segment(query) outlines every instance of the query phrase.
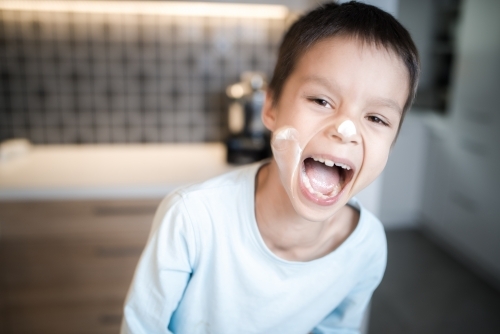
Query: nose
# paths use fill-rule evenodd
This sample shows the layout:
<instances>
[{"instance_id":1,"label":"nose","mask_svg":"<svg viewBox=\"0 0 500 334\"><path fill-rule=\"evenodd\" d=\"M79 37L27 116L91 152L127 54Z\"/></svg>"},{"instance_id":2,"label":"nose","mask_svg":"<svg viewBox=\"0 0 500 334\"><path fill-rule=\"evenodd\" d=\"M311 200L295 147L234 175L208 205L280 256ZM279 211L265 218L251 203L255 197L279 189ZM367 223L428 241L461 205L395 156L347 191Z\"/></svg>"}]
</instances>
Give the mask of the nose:
<instances>
[{"instance_id":1,"label":"nose","mask_svg":"<svg viewBox=\"0 0 500 334\"><path fill-rule=\"evenodd\" d=\"M334 121L328 125L328 136L336 139L344 143L359 143L359 135L358 130L354 122L348 118L343 117Z\"/></svg>"}]
</instances>

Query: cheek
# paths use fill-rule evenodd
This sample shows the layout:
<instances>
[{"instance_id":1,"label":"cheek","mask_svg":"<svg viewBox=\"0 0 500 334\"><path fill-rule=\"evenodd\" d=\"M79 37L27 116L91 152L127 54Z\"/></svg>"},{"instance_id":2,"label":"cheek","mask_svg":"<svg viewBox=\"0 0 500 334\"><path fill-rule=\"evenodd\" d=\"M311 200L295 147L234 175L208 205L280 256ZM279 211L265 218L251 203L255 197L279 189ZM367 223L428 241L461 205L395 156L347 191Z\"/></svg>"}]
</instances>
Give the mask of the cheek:
<instances>
[{"instance_id":1,"label":"cheek","mask_svg":"<svg viewBox=\"0 0 500 334\"><path fill-rule=\"evenodd\" d=\"M388 158L389 153L388 150L382 150L384 151L380 151L375 160L375 166L374 166L377 173L377 176L382 172L386 165Z\"/></svg>"},{"instance_id":2,"label":"cheek","mask_svg":"<svg viewBox=\"0 0 500 334\"><path fill-rule=\"evenodd\" d=\"M302 115L298 113L294 114L295 117L291 117L281 118L277 124L277 129L290 128L294 128L296 135L296 142L302 150L316 135L322 131L323 123L312 117L302 117Z\"/></svg>"},{"instance_id":3,"label":"cheek","mask_svg":"<svg viewBox=\"0 0 500 334\"><path fill-rule=\"evenodd\" d=\"M365 166L370 174L368 182L372 182L374 180L378 177L385 167L388 160L390 149L390 143L385 142L372 142L370 146L371 147L367 147L365 158Z\"/></svg>"},{"instance_id":4,"label":"cheek","mask_svg":"<svg viewBox=\"0 0 500 334\"><path fill-rule=\"evenodd\" d=\"M384 169L389 157L390 151L396 137L397 129L389 129L385 128L384 130L377 129L377 131L371 129L364 128L365 132L363 137L365 154L364 158L366 163L368 164L378 172L376 173L381 173Z\"/></svg>"},{"instance_id":5,"label":"cheek","mask_svg":"<svg viewBox=\"0 0 500 334\"><path fill-rule=\"evenodd\" d=\"M277 114L277 118L278 128L284 126L292 126L297 129L308 130L308 128L314 128L318 126L318 122L321 123L322 118L324 116L311 110L310 102L304 101L300 98L298 92L296 98L292 99L285 99L282 104L280 104L279 110Z\"/></svg>"}]
</instances>

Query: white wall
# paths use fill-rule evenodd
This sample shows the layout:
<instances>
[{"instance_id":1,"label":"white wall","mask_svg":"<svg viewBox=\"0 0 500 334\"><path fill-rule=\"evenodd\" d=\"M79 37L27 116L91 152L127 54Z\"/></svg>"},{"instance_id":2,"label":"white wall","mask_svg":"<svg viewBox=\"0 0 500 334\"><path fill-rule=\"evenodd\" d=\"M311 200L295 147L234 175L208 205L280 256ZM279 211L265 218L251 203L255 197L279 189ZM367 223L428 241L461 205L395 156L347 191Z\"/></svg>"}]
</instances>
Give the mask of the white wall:
<instances>
[{"instance_id":1,"label":"white wall","mask_svg":"<svg viewBox=\"0 0 500 334\"><path fill-rule=\"evenodd\" d=\"M411 110L405 118L400 134L392 150L386 167L384 171L381 198L380 218L386 228L416 227L421 218L421 213L423 193L423 186L425 179L425 167L428 163L427 158L427 150L428 140L426 121L427 114L423 111L415 111Z\"/></svg>"},{"instance_id":2,"label":"white wall","mask_svg":"<svg viewBox=\"0 0 500 334\"><path fill-rule=\"evenodd\" d=\"M424 191L425 195L423 203L424 227L440 239L469 263L483 272L496 284L500 285L500 148L500 108L497 103L500 92L500 2L495 0L464 0L463 5L463 15L459 29L457 54L450 116L442 120L443 126L431 128L429 160Z\"/></svg>"}]
</instances>

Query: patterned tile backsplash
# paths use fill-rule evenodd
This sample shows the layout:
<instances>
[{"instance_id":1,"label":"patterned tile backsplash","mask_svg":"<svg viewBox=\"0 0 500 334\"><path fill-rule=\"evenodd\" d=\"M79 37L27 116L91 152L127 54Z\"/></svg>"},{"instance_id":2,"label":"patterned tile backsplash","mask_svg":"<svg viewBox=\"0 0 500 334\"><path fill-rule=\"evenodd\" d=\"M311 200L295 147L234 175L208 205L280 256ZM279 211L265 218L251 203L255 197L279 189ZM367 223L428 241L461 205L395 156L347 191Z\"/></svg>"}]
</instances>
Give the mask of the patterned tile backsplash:
<instances>
[{"instance_id":1,"label":"patterned tile backsplash","mask_svg":"<svg viewBox=\"0 0 500 334\"><path fill-rule=\"evenodd\" d=\"M271 76L280 40L285 28L285 20L263 19L145 16L118 14L51 13L0 10L0 140L23 137L35 143L116 143L165 142L198 142L223 140L226 134L226 105L225 89L228 84L239 81L239 74L246 70L258 70Z\"/></svg>"}]
</instances>

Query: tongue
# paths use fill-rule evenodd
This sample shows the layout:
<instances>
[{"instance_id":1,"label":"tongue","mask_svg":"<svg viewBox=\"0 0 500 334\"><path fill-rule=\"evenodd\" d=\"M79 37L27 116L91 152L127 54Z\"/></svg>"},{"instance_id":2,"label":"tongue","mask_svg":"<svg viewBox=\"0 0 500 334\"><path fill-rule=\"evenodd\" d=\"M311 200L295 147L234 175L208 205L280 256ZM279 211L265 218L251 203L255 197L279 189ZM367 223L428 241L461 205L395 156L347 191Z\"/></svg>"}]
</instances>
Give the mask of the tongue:
<instances>
[{"instance_id":1,"label":"tongue","mask_svg":"<svg viewBox=\"0 0 500 334\"><path fill-rule=\"evenodd\" d=\"M312 188L316 191L326 195L331 193L340 180L340 176L337 168L333 167L329 167L324 164L320 162L315 161L312 159L307 159L304 161L305 169L306 173L308 177Z\"/></svg>"}]
</instances>

